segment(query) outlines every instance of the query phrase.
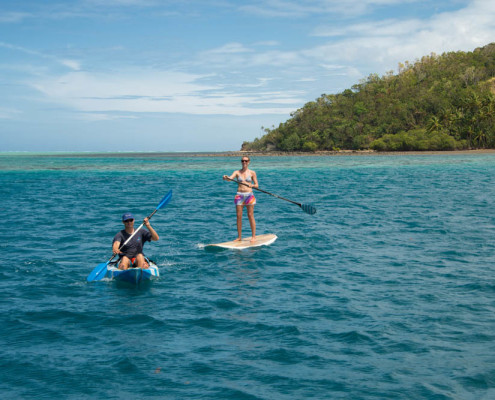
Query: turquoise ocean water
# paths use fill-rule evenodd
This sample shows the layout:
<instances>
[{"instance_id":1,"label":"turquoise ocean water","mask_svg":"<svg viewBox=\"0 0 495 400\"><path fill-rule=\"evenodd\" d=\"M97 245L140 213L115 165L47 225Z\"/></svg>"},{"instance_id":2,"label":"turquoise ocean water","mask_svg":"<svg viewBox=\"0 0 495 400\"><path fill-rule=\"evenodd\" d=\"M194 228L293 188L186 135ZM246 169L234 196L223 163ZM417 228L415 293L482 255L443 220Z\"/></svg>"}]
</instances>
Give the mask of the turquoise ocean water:
<instances>
[{"instance_id":1,"label":"turquoise ocean water","mask_svg":"<svg viewBox=\"0 0 495 400\"><path fill-rule=\"evenodd\" d=\"M6 399L355 399L495 399L495 155L418 155L396 156L254 157L251 164L263 189L298 202L313 204L319 212L311 217L293 204L257 192L256 218L259 233L276 233L279 238L273 245L252 250L208 252L203 244L235 239L234 185L220 178L240 167L240 157L215 157L161 154L101 154L5 155L0 155L1 230L0 309L0 398ZM96 265L109 259L113 235L121 229L120 214L130 210L139 220L149 215L170 188L174 199L150 220L162 239L145 245L146 254L157 261L162 277L139 289L106 281L87 283L85 278ZM249 235L248 220L244 219L245 235Z\"/></svg>"}]
</instances>

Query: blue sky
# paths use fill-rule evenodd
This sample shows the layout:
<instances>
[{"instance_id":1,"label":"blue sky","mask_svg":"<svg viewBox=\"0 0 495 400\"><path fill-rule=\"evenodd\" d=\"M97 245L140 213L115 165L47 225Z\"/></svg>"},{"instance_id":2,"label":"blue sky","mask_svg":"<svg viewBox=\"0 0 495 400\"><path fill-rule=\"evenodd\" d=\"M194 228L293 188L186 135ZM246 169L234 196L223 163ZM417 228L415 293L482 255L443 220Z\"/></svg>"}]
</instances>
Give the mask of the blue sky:
<instances>
[{"instance_id":1,"label":"blue sky","mask_svg":"<svg viewBox=\"0 0 495 400\"><path fill-rule=\"evenodd\" d=\"M425 55L460 50L468 51L495 41L495 0L291 0L57 0L0 0L0 151L217 151L238 150L244 140L251 140L262 135L261 127L271 127L287 120L292 112L323 94L338 93L374 73L397 72L398 62L413 62Z\"/></svg>"}]
</instances>

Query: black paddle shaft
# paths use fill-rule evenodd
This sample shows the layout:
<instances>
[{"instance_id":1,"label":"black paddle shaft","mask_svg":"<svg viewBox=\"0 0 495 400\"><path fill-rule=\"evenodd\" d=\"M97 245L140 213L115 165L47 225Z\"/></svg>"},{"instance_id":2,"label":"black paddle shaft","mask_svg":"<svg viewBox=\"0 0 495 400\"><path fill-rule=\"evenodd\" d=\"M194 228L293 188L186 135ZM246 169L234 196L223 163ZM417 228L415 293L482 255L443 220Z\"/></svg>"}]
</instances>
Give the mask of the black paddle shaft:
<instances>
[{"instance_id":1,"label":"black paddle shaft","mask_svg":"<svg viewBox=\"0 0 495 400\"><path fill-rule=\"evenodd\" d=\"M241 182L237 180L231 180L237 183L251 188L259 191L270 195L283 200L287 201L300 206L301 208L302 206L302 204L282 197L272 193L266 191L255 187L252 187L245 183Z\"/></svg>"},{"instance_id":2,"label":"black paddle shaft","mask_svg":"<svg viewBox=\"0 0 495 400\"><path fill-rule=\"evenodd\" d=\"M316 213L316 209L314 206L306 204L302 204L285 198L269 192L255 187L251 187L251 186L245 183L241 182L237 180L231 179L227 177L228 180L232 181L237 183L251 188L267 194L275 197L289 202L297 205L305 212L312 215Z\"/></svg>"}]
</instances>

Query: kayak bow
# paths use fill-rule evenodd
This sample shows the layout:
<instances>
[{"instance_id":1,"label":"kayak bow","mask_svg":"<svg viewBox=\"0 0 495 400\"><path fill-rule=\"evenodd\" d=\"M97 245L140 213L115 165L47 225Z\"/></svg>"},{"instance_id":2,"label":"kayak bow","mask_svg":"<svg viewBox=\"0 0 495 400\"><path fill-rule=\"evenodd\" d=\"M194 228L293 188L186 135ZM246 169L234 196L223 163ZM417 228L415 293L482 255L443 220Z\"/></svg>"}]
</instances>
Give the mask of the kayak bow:
<instances>
[{"instance_id":1,"label":"kayak bow","mask_svg":"<svg viewBox=\"0 0 495 400\"><path fill-rule=\"evenodd\" d=\"M146 259L150 267L146 269L136 268L130 268L126 270L122 270L117 268L117 262L110 263L107 269L106 278L129 283L134 285L138 285L143 282L159 277L159 270L155 262L151 261L153 260Z\"/></svg>"}]
</instances>

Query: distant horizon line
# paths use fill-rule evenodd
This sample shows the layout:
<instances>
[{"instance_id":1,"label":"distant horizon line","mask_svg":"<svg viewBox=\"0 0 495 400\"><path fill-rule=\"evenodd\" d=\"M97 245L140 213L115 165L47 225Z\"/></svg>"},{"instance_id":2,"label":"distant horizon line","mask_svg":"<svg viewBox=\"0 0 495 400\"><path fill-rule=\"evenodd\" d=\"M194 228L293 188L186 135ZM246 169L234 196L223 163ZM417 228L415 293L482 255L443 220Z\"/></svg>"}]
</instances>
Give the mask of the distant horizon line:
<instances>
[{"instance_id":1,"label":"distant horizon line","mask_svg":"<svg viewBox=\"0 0 495 400\"><path fill-rule=\"evenodd\" d=\"M495 154L495 149L463 149L465 150L423 151L387 151L381 152L373 150L345 150L327 151L305 152L261 151L246 151L238 150L216 151L0 151L0 157L9 156L64 156L68 155L79 156L170 156L184 156L182 155L212 157L218 156L223 157L246 155L264 157L269 156L351 156L380 156L391 155L395 156L402 155L443 155L466 154Z\"/></svg>"},{"instance_id":2,"label":"distant horizon line","mask_svg":"<svg viewBox=\"0 0 495 400\"><path fill-rule=\"evenodd\" d=\"M9 154L9 155L16 154L211 154L232 153L244 152L246 151L234 150L210 151L212 150L202 151L189 150L171 151L143 150L124 150L120 151L116 150L107 150L109 151L101 150L50 150L40 151L20 150L0 151L0 155Z\"/></svg>"}]
</instances>

